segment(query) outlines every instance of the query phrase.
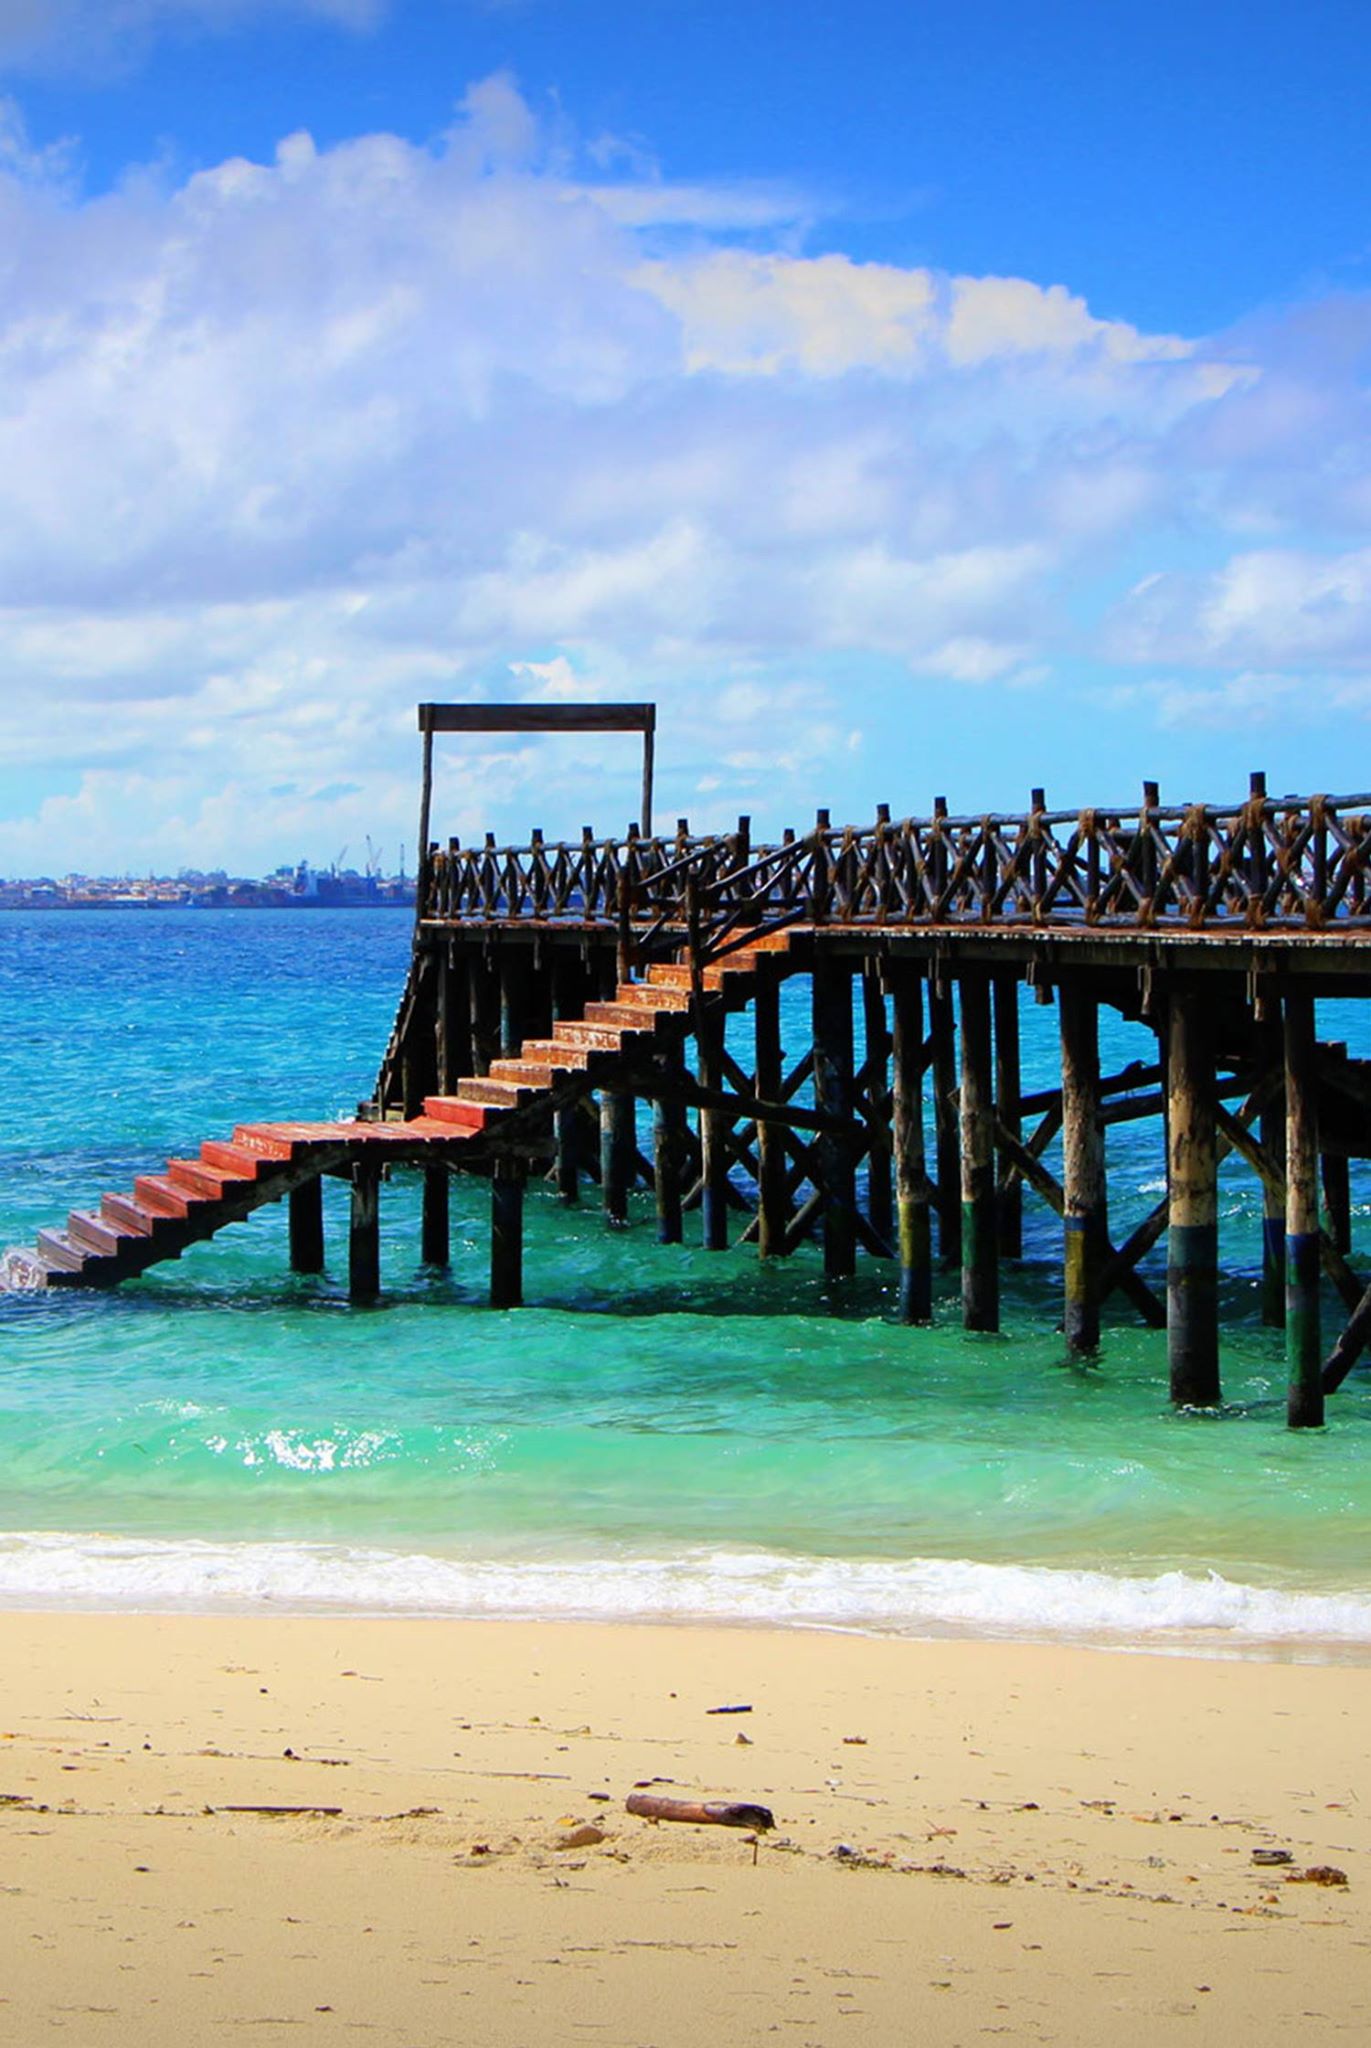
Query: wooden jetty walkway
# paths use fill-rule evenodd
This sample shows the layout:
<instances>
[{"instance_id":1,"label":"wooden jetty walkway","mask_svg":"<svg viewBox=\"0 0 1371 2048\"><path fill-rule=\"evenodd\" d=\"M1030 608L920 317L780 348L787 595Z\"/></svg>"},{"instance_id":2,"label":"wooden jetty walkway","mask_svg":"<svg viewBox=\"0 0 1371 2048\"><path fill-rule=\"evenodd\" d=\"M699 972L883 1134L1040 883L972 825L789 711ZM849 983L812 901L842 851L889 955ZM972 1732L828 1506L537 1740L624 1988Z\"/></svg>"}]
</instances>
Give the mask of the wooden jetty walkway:
<instances>
[{"instance_id":1,"label":"wooden jetty walkway","mask_svg":"<svg viewBox=\"0 0 1371 2048\"><path fill-rule=\"evenodd\" d=\"M1348 1160L1371 1156L1371 1064L1315 1033L1315 1000L1371 998L1371 797L1270 797L1260 776L1235 806L1165 806L1150 783L1133 809L1049 810L1039 790L1023 815L894 817L882 806L871 826L836 828L821 810L811 831L754 847L746 818L729 835L647 834L501 847L429 840L432 733L475 725L477 713L424 705L423 859L411 967L372 1096L353 1123L246 1125L39 1237L40 1274L52 1285L114 1285L273 1200L288 1199L292 1267L323 1269L322 1175L351 1181L350 1286L359 1301L379 1290L378 1186L394 1164L423 1170L422 1257L448 1263L450 1174L481 1174L491 1188L490 1300L505 1308L521 1300L524 1184L544 1175L569 1202L595 1184L608 1222L623 1223L634 1187L653 1190L658 1238L679 1242L694 1211L706 1248L742 1241L777 1259L818 1235L826 1277L840 1281L863 1255L894 1263L902 1322L932 1318L935 1265L960 1267L965 1326L998 1328L1001 1263L1020 1256L1025 1187L1061 1220L1062 1330L1072 1352L1094 1352L1111 1295L1167 1334L1171 1397L1183 1406L1220 1402L1218 1166L1235 1151L1258 1179L1264 1211L1262 1315L1286 1331L1291 1425L1312 1426L1371 1338L1371 1290L1353 1270ZM1122 1244L1111 1238L1107 1162L1109 1129L1142 1118L1156 1121L1167 1192ZM1060 1085L1025 1094L1019 1074L1023 993L1059 1013ZM1152 1029L1156 1056L1111 1075L1099 1063L1100 1006ZM788 1068L782 1054L780 987L796 975L808 982L809 1047ZM585 707L586 726L651 732L650 707ZM1325 1282L1342 1303L1341 1334L1325 1353L1320 1316ZM1139 1268L1166 1236L1165 1299ZM637 1103L652 1104L651 1157L640 1151ZM1044 1160L1060 1135L1060 1177Z\"/></svg>"}]
</instances>

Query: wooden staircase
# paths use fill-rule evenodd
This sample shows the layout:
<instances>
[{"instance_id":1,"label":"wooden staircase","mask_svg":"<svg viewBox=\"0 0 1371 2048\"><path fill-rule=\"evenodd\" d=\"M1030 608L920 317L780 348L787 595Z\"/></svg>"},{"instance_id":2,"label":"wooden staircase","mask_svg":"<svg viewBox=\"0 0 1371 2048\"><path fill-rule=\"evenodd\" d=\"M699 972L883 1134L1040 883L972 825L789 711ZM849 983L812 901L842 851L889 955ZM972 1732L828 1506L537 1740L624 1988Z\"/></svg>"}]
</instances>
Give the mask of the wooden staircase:
<instances>
[{"instance_id":1,"label":"wooden staircase","mask_svg":"<svg viewBox=\"0 0 1371 2048\"><path fill-rule=\"evenodd\" d=\"M345 1172L364 1159L459 1164L462 1149L483 1136L494 1142L477 1148L487 1156L511 1117L532 1122L567 1085L590 1087L634 1053L685 1039L694 1025L690 969L677 963L651 966L644 981L620 983L612 1000L590 1002L581 1019L556 1023L550 1038L524 1041L517 1056L494 1061L487 1075L460 1080L454 1094L427 1096L421 1116L401 1121L248 1123L237 1126L231 1140L207 1140L196 1158L171 1158L161 1172L136 1176L131 1191L104 1194L97 1209L71 1211L65 1229L42 1230L37 1238L37 1269L43 1285L110 1287L163 1262L324 1173ZM759 956L786 950L790 933L779 933L740 949L703 973L703 994L726 1008L746 999Z\"/></svg>"}]
</instances>

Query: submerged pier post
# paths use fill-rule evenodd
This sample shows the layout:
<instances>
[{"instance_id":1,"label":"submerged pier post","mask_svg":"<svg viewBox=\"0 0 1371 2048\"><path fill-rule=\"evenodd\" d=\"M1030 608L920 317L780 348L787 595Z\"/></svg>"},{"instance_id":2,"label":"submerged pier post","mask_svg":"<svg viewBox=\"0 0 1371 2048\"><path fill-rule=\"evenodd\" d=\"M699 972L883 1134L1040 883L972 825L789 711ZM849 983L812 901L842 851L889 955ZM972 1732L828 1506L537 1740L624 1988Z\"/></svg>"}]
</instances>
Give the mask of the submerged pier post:
<instances>
[{"instance_id":1,"label":"submerged pier post","mask_svg":"<svg viewBox=\"0 0 1371 2048\"><path fill-rule=\"evenodd\" d=\"M602 1204L606 1222L615 1228L627 1224L629 1190L635 1176L636 1158L636 1131L635 1100L631 1091L618 1088L600 1090L600 1148Z\"/></svg>"},{"instance_id":2,"label":"submerged pier post","mask_svg":"<svg viewBox=\"0 0 1371 2048\"><path fill-rule=\"evenodd\" d=\"M1208 994L1180 987L1171 992L1167 1051L1168 1213L1167 1324L1171 1400L1178 1405L1200 1407L1220 1402L1217 1249L1218 1237L1215 1072Z\"/></svg>"},{"instance_id":3,"label":"submerged pier post","mask_svg":"<svg viewBox=\"0 0 1371 2048\"><path fill-rule=\"evenodd\" d=\"M758 1248L761 1259L784 1255L790 1215L784 1128L766 1121L758 1122L756 1136L758 1168ZM755 1075L754 1092L760 1100L779 1105L784 1082L780 1011L780 980L778 967L764 956L757 961L754 980Z\"/></svg>"},{"instance_id":4,"label":"submerged pier post","mask_svg":"<svg viewBox=\"0 0 1371 2048\"><path fill-rule=\"evenodd\" d=\"M866 1092L868 1219L873 1231L887 1246L891 1243L893 1227L892 1194L892 1139L888 1106L891 1039L884 994L875 958L866 960L860 979L862 997L865 1050Z\"/></svg>"},{"instance_id":5,"label":"submerged pier post","mask_svg":"<svg viewBox=\"0 0 1371 2048\"><path fill-rule=\"evenodd\" d=\"M997 972L992 977L995 1060L995 1098L999 1120L1014 1139L1021 1139L1022 1125L1019 1103L1021 1088L1019 978L1016 972ZM1023 1236L1023 1187L1017 1174L1004 1187L997 1189L997 1226L999 1254L1004 1258L1021 1259Z\"/></svg>"},{"instance_id":6,"label":"submerged pier post","mask_svg":"<svg viewBox=\"0 0 1371 2048\"><path fill-rule=\"evenodd\" d=\"M935 968L929 984L929 1019L934 1125L939 1257L945 1266L958 1266L962 1257L961 1200L961 1151L957 1103L956 1024L951 983Z\"/></svg>"},{"instance_id":7,"label":"submerged pier post","mask_svg":"<svg viewBox=\"0 0 1371 2048\"><path fill-rule=\"evenodd\" d=\"M379 1196L380 1165L370 1161L358 1161L352 1168L349 1246L349 1296L354 1303L375 1300L380 1290Z\"/></svg>"},{"instance_id":8,"label":"submerged pier post","mask_svg":"<svg viewBox=\"0 0 1371 2048\"><path fill-rule=\"evenodd\" d=\"M525 1164L520 1158L498 1156L493 1165L491 1185L490 1306L496 1309L511 1309L521 1305L523 1297L523 1223Z\"/></svg>"},{"instance_id":9,"label":"submerged pier post","mask_svg":"<svg viewBox=\"0 0 1371 2048\"><path fill-rule=\"evenodd\" d=\"M893 1003L893 1138L896 1187L899 1272L898 1315L903 1324L926 1324L932 1319L932 1254L929 1185L926 1171L922 1079L923 1071L922 980L913 962L894 962L888 971Z\"/></svg>"},{"instance_id":10,"label":"submerged pier post","mask_svg":"<svg viewBox=\"0 0 1371 2048\"><path fill-rule=\"evenodd\" d=\"M1320 1427L1324 1421L1319 1297L1320 1255L1318 1188L1317 1053L1313 994L1293 989L1284 998L1284 1025L1286 1120L1286 1343L1288 1374L1287 1418L1291 1428Z\"/></svg>"},{"instance_id":11,"label":"submerged pier post","mask_svg":"<svg viewBox=\"0 0 1371 2048\"><path fill-rule=\"evenodd\" d=\"M421 1261L429 1267L446 1268L450 1262L450 1173L446 1164L429 1164L423 1168L421 1227Z\"/></svg>"},{"instance_id":12,"label":"submerged pier post","mask_svg":"<svg viewBox=\"0 0 1371 2048\"><path fill-rule=\"evenodd\" d=\"M1100 1331L1101 1284L1107 1248L1107 1206L1104 1133L1100 1121L1100 1084L1097 1004L1094 995L1073 978L1065 978L1059 991L1063 1136L1064 1332L1069 1350L1085 1353L1098 1347Z\"/></svg>"},{"instance_id":13,"label":"submerged pier post","mask_svg":"<svg viewBox=\"0 0 1371 2048\"><path fill-rule=\"evenodd\" d=\"M849 1277L855 1270L855 1171L852 1148L845 1135L852 1116L854 1037L851 963L817 949L812 970L812 1018L815 1105L818 1111L845 1127L843 1132L832 1129L816 1134L815 1152L823 1199L823 1246L825 1278Z\"/></svg>"},{"instance_id":14,"label":"submerged pier post","mask_svg":"<svg viewBox=\"0 0 1371 2048\"><path fill-rule=\"evenodd\" d=\"M317 1175L290 1191L288 1200L289 1263L292 1271L301 1274L320 1274L325 1269L325 1248L321 1175Z\"/></svg>"},{"instance_id":15,"label":"submerged pier post","mask_svg":"<svg viewBox=\"0 0 1371 2048\"><path fill-rule=\"evenodd\" d=\"M997 1242L990 983L986 974L971 972L961 977L961 1111L962 1282L964 1327L974 1331L993 1332L999 1329L998 1246Z\"/></svg>"}]
</instances>

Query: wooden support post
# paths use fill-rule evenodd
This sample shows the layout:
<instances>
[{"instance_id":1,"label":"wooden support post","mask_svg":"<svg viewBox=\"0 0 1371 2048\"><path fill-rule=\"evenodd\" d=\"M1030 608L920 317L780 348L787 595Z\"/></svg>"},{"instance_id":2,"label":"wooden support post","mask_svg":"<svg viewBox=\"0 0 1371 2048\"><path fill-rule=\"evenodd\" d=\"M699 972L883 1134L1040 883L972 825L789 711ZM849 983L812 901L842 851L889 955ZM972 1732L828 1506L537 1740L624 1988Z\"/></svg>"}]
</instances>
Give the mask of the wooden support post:
<instances>
[{"instance_id":1,"label":"wooden support post","mask_svg":"<svg viewBox=\"0 0 1371 2048\"><path fill-rule=\"evenodd\" d=\"M868 1219L875 1234L890 1245L893 1233L892 1185L892 1140L888 1105L891 1035L886 1013L885 996L874 959L869 960L861 979L864 1027L868 1148Z\"/></svg>"},{"instance_id":2,"label":"wooden support post","mask_svg":"<svg viewBox=\"0 0 1371 2048\"><path fill-rule=\"evenodd\" d=\"M380 1290L379 1204L379 1164L360 1160L352 1169L349 1247L349 1296L354 1303L375 1300Z\"/></svg>"},{"instance_id":3,"label":"wooden support post","mask_svg":"<svg viewBox=\"0 0 1371 2048\"><path fill-rule=\"evenodd\" d=\"M472 947L468 963L469 1008L472 1064L474 1074L479 1077L485 1076L493 1059L499 1056L500 1036L500 1014L499 991L494 971L486 954Z\"/></svg>"},{"instance_id":4,"label":"wooden support post","mask_svg":"<svg viewBox=\"0 0 1371 2048\"><path fill-rule=\"evenodd\" d=\"M1018 973L1000 972L992 976L995 1053L995 1093L998 1116L1003 1127L1015 1138L1022 1138L1019 991ZM999 1251L1002 1258L1021 1259L1023 1238L1023 1191L1020 1177L1002 1173L997 1193L997 1224Z\"/></svg>"},{"instance_id":5,"label":"wooden support post","mask_svg":"<svg viewBox=\"0 0 1371 2048\"><path fill-rule=\"evenodd\" d=\"M1072 977L1062 982L1059 998L1062 1075L1063 1145L1064 1329L1068 1347L1075 1352L1091 1352L1099 1343L1103 1272L1109 1256L1104 1136L1100 1120L1100 1085L1097 1002L1093 994Z\"/></svg>"},{"instance_id":6,"label":"wooden support post","mask_svg":"<svg viewBox=\"0 0 1371 2048\"><path fill-rule=\"evenodd\" d=\"M1220 1402L1217 1251L1218 1245L1214 1059L1210 1026L1210 996L1193 990L1176 989L1170 999L1167 1062L1168 1207L1167 1323L1171 1398L1178 1406L1211 1407Z\"/></svg>"},{"instance_id":7,"label":"wooden support post","mask_svg":"<svg viewBox=\"0 0 1371 2048\"><path fill-rule=\"evenodd\" d=\"M1324 1421L1319 1297L1320 1251L1318 1188L1317 1054L1313 995L1294 989L1284 997L1284 1025L1286 1118L1286 1343L1288 1374L1287 1420L1292 1428L1321 1427Z\"/></svg>"},{"instance_id":8,"label":"wooden support post","mask_svg":"<svg viewBox=\"0 0 1371 2048\"><path fill-rule=\"evenodd\" d=\"M495 1309L510 1309L522 1305L524 1162L516 1157L497 1157L493 1164L491 1188L490 1303Z\"/></svg>"},{"instance_id":9,"label":"wooden support post","mask_svg":"<svg viewBox=\"0 0 1371 2048\"><path fill-rule=\"evenodd\" d=\"M401 1052L401 1094L403 1113L407 1119L419 1115L424 1097L436 1089L438 1074L438 987L437 960L431 952L415 955L413 970L413 1001L406 1024Z\"/></svg>"},{"instance_id":10,"label":"wooden support post","mask_svg":"<svg viewBox=\"0 0 1371 2048\"><path fill-rule=\"evenodd\" d=\"M446 1164L430 1164L423 1168L421 1238L421 1260L427 1267L446 1268L450 1263L450 1173Z\"/></svg>"},{"instance_id":11,"label":"wooden support post","mask_svg":"<svg viewBox=\"0 0 1371 2048\"><path fill-rule=\"evenodd\" d=\"M1285 1322L1285 1207L1281 1192L1265 1179L1262 1186L1263 1219L1261 1311L1263 1324L1281 1329ZM1284 1149L1283 1104L1278 1100L1261 1111L1259 1129L1260 1143L1272 1158L1282 1158Z\"/></svg>"},{"instance_id":12,"label":"wooden support post","mask_svg":"<svg viewBox=\"0 0 1371 2048\"><path fill-rule=\"evenodd\" d=\"M325 1252L322 1192L322 1176L316 1176L290 1191L288 1199L289 1223L289 1255L291 1271L302 1274L318 1274L325 1270Z\"/></svg>"},{"instance_id":13,"label":"wooden support post","mask_svg":"<svg viewBox=\"0 0 1371 2048\"><path fill-rule=\"evenodd\" d=\"M500 950L498 970L499 1008L499 1053L502 1058L517 1057L524 1038L529 1035L526 1024L529 995L529 964L524 948L507 945Z\"/></svg>"},{"instance_id":14,"label":"wooden support post","mask_svg":"<svg viewBox=\"0 0 1371 2048\"><path fill-rule=\"evenodd\" d=\"M1327 1233L1336 1250L1345 1257L1352 1251L1350 1180L1349 1163L1347 1155L1324 1152L1320 1160Z\"/></svg>"},{"instance_id":15,"label":"wooden support post","mask_svg":"<svg viewBox=\"0 0 1371 2048\"><path fill-rule=\"evenodd\" d=\"M627 1223L629 1190L636 1173L635 1099L630 1090L604 1088L600 1093L600 1143L602 1204L606 1223L620 1228Z\"/></svg>"},{"instance_id":16,"label":"wooden support post","mask_svg":"<svg viewBox=\"0 0 1371 2048\"><path fill-rule=\"evenodd\" d=\"M994 1332L999 1328L998 1250L996 1224L994 1119L990 985L987 975L972 972L961 977L961 1163L963 1323L968 1330Z\"/></svg>"},{"instance_id":17,"label":"wooden support post","mask_svg":"<svg viewBox=\"0 0 1371 2048\"><path fill-rule=\"evenodd\" d=\"M715 1108L702 1108L699 1113L699 1131L701 1151L701 1196L702 1242L705 1249L714 1251L728 1248L728 1112ZM701 1012L697 1042L697 1070L701 1087L719 1091L723 1085L722 1059L724 1024L723 1013L706 1005Z\"/></svg>"},{"instance_id":18,"label":"wooden support post","mask_svg":"<svg viewBox=\"0 0 1371 2048\"><path fill-rule=\"evenodd\" d=\"M939 1254L945 1267L960 1264L962 1254L961 1211L961 1154L957 1106L956 1031L951 983L935 973L929 985L929 1013L936 1172L936 1203L939 1225Z\"/></svg>"},{"instance_id":19,"label":"wooden support post","mask_svg":"<svg viewBox=\"0 0 1371 2048\"><path fill-rule=\"evenodd\" d=\"M680 1244L683 1234L682 1205L686 1150L686 1121L684 1103L678 1096L663 1096L654 1103L654 1182L658 1241L663 1244Z\"/></svg>"},{"instance_id":20,"label":"wooden support post","mask_svg":"<svg viewBox=\"0 0 1371 2048\"><path fill-rule=\"evenodd\" d=\"M815 1106L818 1111L848 1125L852 1116L853 1074L853 1022L852 969L850 963L821 949L816 952L812 973L812 1019ZM823 1198L824 1275L830 1280L851 1275L855 1270L855 1171L852 1146L832 1131L819 1133L813 1147Z\"/></svg>"},{"instance_id":21,"label":"wooden support post","mask_svg":"<svg viewBox=\"0 0 1371 2048\"><path fill-rule=\"evenodd\" d=\"M765 1121L757 1125L758 1251L762 1259L784 1255L791 1211L788 1184L785 1128ZM780 977L775 965L764 958L758 961L755 983L755 1059L754 1092L761 1101L781 1103L784 1087L783 1054L780 1021Z\"/></svg>"},{"instance_id":22,"label":"wooden support post","mask_svg":"<svg viewBox=\"0 0 1371 2048\"><path fill-rule=\"evenodd\" d=\"M578 1202L581 1165L580 1137L584 1116L580 1099L575 1099L554 1110L555 1177L558 1194L565 1203ZM587 977L579 957L557 947L553 955L551 978L551 1014L554 1021L571 1021L583 1016L587 995Z\"/></svg>"},{"instance_id":23,"label":"wooden support post","mask_svg":"<svg viewBox=\"0 0 1371 2048\"><path fill-rule=\"evenodd\" d=\"M440 955L438 991L437 1044L437 1087L440 1094L454 1093L458 1081L472 1073L470 1004L468 996L465 951L449 941Z\"/></svg>"},{"instance_id":24,"label":"wooden support post","mask_svg":"<svg viewBox=\"0 0 1371 2048\"><path fill-rule=\"evenodd\" d=\"M923 1063L922 978L912 963L900 962L890 972L893 1001L893 1134L898 1219L899 1292L898 1312L901 1323L922 1324L932 1320L932 1260L929 1190L925 1161L922 1079Z\"/></svg>"}]
</instances>

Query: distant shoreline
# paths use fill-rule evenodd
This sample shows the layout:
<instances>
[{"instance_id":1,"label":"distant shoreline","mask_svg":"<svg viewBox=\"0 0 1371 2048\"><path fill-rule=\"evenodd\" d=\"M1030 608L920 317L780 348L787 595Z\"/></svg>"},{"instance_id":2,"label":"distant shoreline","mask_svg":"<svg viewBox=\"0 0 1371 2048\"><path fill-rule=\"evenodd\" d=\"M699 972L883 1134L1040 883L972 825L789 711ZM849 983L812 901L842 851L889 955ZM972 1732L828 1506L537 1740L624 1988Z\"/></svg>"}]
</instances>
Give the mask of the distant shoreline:
<instances>
[{"instance_id":1,"label":"distant shoreline","mask_svg":"<svg viewBox=\"0 0 1371 2048\"><path fill-rule=\"evenodd\" d=\"M153 899L134 901L110 899L91 901L66 900L0 904L0 913L110 911L120 913L184 911L263 910L309 911L374 910L378 911L401 910L412 913L414 901L303 899L296 901L203 903L188 899L175 901Z\"/></svg>"}]
</instances>

